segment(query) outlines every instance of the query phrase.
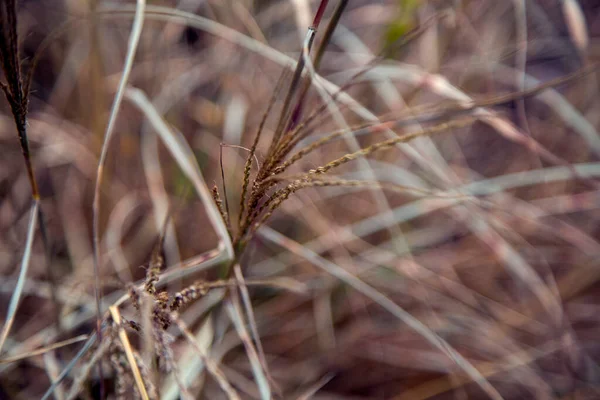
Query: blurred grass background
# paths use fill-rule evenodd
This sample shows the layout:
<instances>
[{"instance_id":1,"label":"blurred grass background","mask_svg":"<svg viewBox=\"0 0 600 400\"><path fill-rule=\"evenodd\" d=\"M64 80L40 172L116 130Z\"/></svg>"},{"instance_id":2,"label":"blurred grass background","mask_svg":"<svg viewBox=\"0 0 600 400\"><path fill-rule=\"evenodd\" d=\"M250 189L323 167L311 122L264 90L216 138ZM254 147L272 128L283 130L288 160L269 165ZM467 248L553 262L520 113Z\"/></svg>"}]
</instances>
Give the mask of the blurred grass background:
<instances>
[{"instance_id":1,"label":"blurred grass background","mask_svg":"<svg viewBox=\"0 0 600 400\"><path fill-rule=\"evenodd\" d=\"M290 197L252 238L239 260L245 279L264 283L247 286L254 314L245 312L248 330L259 334L271 397L285 399L476 399L489 397L450 356L434 346L380 298L357 288L365 284L406 312L468 360L502 398L510 399L600 399L599 337L600 175L600 108L596 70L568 83L483 109L480 122L431 137L425 137L341 166L334 173L341 178L408 186L428 191L421 195L362 186L308 188ZM0 399L39 399L60 376L54 398L115 398L120 371L105 356L102 378L95 368L78 378L89 365L98 343L61 376L96 326L92 227L94 187L105 130L123 68L135 7L134 2L26 0L17 3L19 46L24 65L40 54L32 78L27 131L50 244L49 260L37 235L17 313L0 356ZM452 1L418 0L349 1L317 71L324 80L310 86L302 117L326 103L330 105L302 143L306 144L341 129L349 134L304 157L287 172L295 175L391 137L421 129L431 111L519 92L593 66L599 57L600 7L593 0L460 0ZM185 0L150 1L128 84L142 91L170 127L184 136L208 185L226 189L233 221L237 220L245 160L279 76L299 58L304 37L319 1ZM106 163L100 198L102 312L127 292L128 284L143 280L167 213L171 224L163 246L167 268L174 276L179 264L217 247L219 239L192 184L132 100L126 97L120 108ZM0 315L4 323L20 270L28 227L31 191L9 104L0 101ZM223 300L211 291L180 312L182 320L240 398L264 398L248 344L234 318L223 309L212 308ZM168 345L179 373L162 371L151 379L159 398L233 398L207 370L193 343L172 329L173 343ZM184 277L171 280L164 289L172 295L199 279L209 283L219 277L216 269L202 263ZM420 122L364 132L350 128L377 118L387 122L409 118ZM261 166L278 118L270 117L255 156ZM164 10L179 10L215 23L193 23ZM132 345L144 359L144 337L129 330ZM136 320L134 308L126 301L120 310L125 318ZM343 87L347 97L331 100L332 84ZM140 397L133 384L120 397ZM324 17L327 23L337 2L330 2ZM284 100L281 94L276 97L274 116ZM316 35L316 46L323 36L323 25Z\"/></svg>"}]
</instances>

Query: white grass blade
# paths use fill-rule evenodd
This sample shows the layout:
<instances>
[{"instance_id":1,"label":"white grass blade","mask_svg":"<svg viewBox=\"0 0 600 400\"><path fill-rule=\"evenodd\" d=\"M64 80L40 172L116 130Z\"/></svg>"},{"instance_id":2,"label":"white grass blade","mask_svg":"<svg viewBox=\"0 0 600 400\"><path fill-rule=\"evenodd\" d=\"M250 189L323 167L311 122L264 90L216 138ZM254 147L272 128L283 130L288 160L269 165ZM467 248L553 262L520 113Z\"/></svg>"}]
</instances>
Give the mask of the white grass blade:
<instances>
[{"instance_id":1,"label":"white grass blade","mask_svg":"<svg viewBox=\"0 0 600 400\"><path fill-rule=\"evenodd\" d=\"M577 47L581 54L585 54L589 43L589 38L587 30L587 26L584 14L577 0L562 0L562 9L565 19L572 41Z\"/></svg>"},{"instance_id":2,"label":"white grass blade","mask_svg":"<svg viewBox=\"0 0 600 400\"><path fill-rule=\"evenodd\" d=\"M291 3L295 10L295 18L299 36L301 39L304 38L307 27L309 27L311 22L310 17L311 10L310 9L310 0L290 0Z\"/></svg>"},{"instance_id":3,"label":"white grass blade","mask_svg":"<svg viewBox=\"0 0 600 400\"><path fill-rule=\"evenodd\" d=\"M230 238L224 222L205 183L192 150L181 133L175 131L169 128L165 122L148 99L144 92L139 89L130 87L126 91L126 97L142 111L163 141L184 173L193 184L205 207L210 221L224 247L225 252L229 259L233 259L233 250Z\"/></svg>"},{"instance_id":4,"label":"white grass blade","mask_svg":"<svg viewBox=\"0 0 600 400\"><path fill-rule=\"evenodd\" d=\"M39 204L38 200L34 200L33 204L32 204L27 236L23 256L21 260L20 270L18 280L10 300L6 319L0 334L0 354L7 338L15 318L21 296L26 279L27 273L29 267L32 249L33 241L38 222Z\"/></svg>"},{"instance_id":5,"label":"white grass blade","mask_svg":"<svg viewBox=\"0 0 600 400\"><path fill-rule=\"evenodd\" d=\"M267 379L263 370L257 351L252 343L252 340L246 328L244 319L241 311L239 302L237 298L237 293L232 294L233 299L229 299L226 303L226 309L230 318L234 325L236 331L241 340L244 345L260 394L262 400L269 400L271 397L271 390Z\"/></svg>"},{"instance_id":6,"label":"white grass blade","mask_svg":"<svg viewBox=\"0 0 600 400\"><path fill-rule=\"evenodd\" d=\"M108 219L105 234L105 240L108 256L111 260L117 274L122 282L133 282L133 277L130 270L130 266L122 246L122 239L125 221L127 221L127 217L140 205L137 194L133 192L124 196L115 206Z\"/></svg>"},{"instance_id":7,"label":"white grass blade","mask_svg":"<svg viewBox=\"0 0 600 400\"><path fill-rule=\"evenodd\" d=\"M176 318L175 321L181 331L192 346L200 356L204 363L208 371L213 377L230 400L240 400L238 393L236 391L227 380L225 376L216 363L210 358L208 356L205 349L201 346L199 344L184 323L180 318Z\"/></svg>"},{"instance_id":8,"label":"white grass blade","mask_svg":"<svg viewBox=\"0 0 600 400\"><path fill-rule=\"evenodd\" d=\"M197 387L205 368L204 360L189 349L193 345L188 343L187 347L183 349L182 355L178 360L173 372L175 376L169 377L163 385L161 392L161 400L176 400L192 396L188 393L183 392L193 384ZM206 319L198 330L195 335L195 341L203 349L208 348L212 342L214 337L214 331L211 317ZM213 290L207 297L211 296L213 298L208 309L222 300L222 295L213 296L214 292ZM184 316L179 318L186 318Z\"/></svg>"},{"instance_id":9,"label":"white grass blade","mask_svg":"<svg viewBox=\"0 0 600 400\"><path fill-rule=\"evenodd\" d=\"M318 391L330 381L333 379L334 375L332 373L331 375L327 375L322 378L317 382L298 396L297 400L308 400L312 398Z\"/></svg>"},{"instance_id":10,"label":"white grass blade","mask_svg":"<svg viewBox=\"0 0 600 400\"><path fill-rule=\"evenodd\" d=\"M59 363L55 355L51 352L43 353L43 359L45 370L50 382L53 382L57 380L59 373ZM65 391L63 385L59 384L56 388L54 394L55 400L65 400Z\"/></svg>"},{"instance_id":11,"label":"white grass blade","mask_svg":"<svg viewBox=\"0 0 600 400\"><path fill-rule=\"evenodd\" d=\"M247 287L249 283L245 279L243 275L242 270L239 264L236 264L233 269L242 298L242 302L247 315L251 333L256 346L261 364L269 381L273 381L272 377L269 372L267 362L258 330L249 292ZM298 290L298 286L290 284L287 290ZM279 287L286 287L282 285ZM274 283L277 284L276 280Z\"/></svg>"},{"instance_id":12,"label":"white grass blade","mask_svg":"<svg viewBox=\"0 0 600 400\"><path fill-rule=\"evenodd\" d=\"M100 190L102 183L104 165L107 157L110 141L114 132L114 128L130 73L132 68L135 55L143 27L145 8L146 4L145 0L137 0L132 29L129 37L128 48L126 57L118 88L111 109L109 119L106 129L101 153L99 161L94 192L93 207L93 233L94 255L94 267L96 298L96 302L98 317L99 321L101 317L100 292L101 290L99 270L102 264L100 256L101 252L100 245L99 209L100 205Z\"/></svg>"}]
</instances>

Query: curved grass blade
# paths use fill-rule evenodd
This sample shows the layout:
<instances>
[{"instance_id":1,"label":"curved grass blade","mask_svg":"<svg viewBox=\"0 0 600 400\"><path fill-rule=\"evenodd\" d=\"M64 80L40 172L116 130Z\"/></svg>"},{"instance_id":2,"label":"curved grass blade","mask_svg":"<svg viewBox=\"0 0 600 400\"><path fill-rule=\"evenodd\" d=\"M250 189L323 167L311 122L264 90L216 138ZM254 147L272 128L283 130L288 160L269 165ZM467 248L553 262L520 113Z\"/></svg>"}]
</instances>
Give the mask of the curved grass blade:
<instances>
[{"instance_id":1,"label":"curved grass blade","mask_svg":"<svg viewBox=\"0 0 600 400\"><path fill-rule=\"evenodd\" d=\"M234 252L227 228L218 210L213 201L213 198L205 183L193 153L185 139L180 133L170 129L148 99L144 92L139 89L130 87L125 92L126 97L144 113L167 147L184 173L192 182L206 209L208 217L218 236L228 259L233 259Z\"/></svg>"},{"instance_id":2,"label":"curved grass blade","mask_svg":"<svg viewBox=\"0 0 600 400\"><path fill-rule=\"evenodd\" d=\"M239 394L236 391L227 380L225 375L215 362L215 361L208 356L205 350L199 344L194 336L189 330L184 322L180 318L176 318L175 321L180 330L188 341L200 356L204 363L208 371L218 384L229 399L236 400L240 400Z\"/></svg>"},{"instance_id":3,"label":"curved grass blade","mask_svg":"<svg viewBox=\"0 0 600 400\"><path fill-rule=\"evenodd\" d=\"M69 345L71 344L80 342L88 339L90 337L87 335L80 335L75 337L40 348L39 349L2 359L0 359L0 364L10 363L43 354Z\"/></svg>"},{"instance_id":4,"label":"curved grass blade","mask_svg":"<svg viewBox=\"0 0 600 400\"><path fill-rule=\"evenodd\" d=\"M39 202L35 199L31 208L30 220L29 220L27 237L23 256L21 262L19 276L8 307L7 316L0 335L0 353L2 348L9 333L15 318L21 296L25 282L30 262L32 247L38 220Z\"/></svg>"},{"instance_id":5,"label":"curved grass blade","mask_svg":"<svg viewBox=\"0 0 600 400\"><path fill-rule=\"evenodd\" d=\"M128 361L138 389L139 393L143 400L150 400L147 392L139 369L130 344L129 340L121 322L120 314L117 307L111 306L109 310L115 323L118 327L118 334L121 341Z\"/></svg>"},{"instance_id":6,"label":"curved grass blade","mask_svg":"<svg viewBox=\"0 0 600 400\"><path fill-rule=\"evenodd\" d=\"M127 53L118 88L113 101L109 118L104 137L104 141L99 161L94 191L93 208L93 238L94 250L93 254L94 264L95 288L97 315L97 329L99 337L101 336L100 323L102 316L101 306L100 302L101 296L100 269L101 264L100 253L100 229L99 225L100 197L100 189L102 185L104 166L108 153L109 144L113 134L116 121L124 93L133 64L133 62L143 27L145 8L146 4L145 0L137 0L132 29L130 34Z\"/></svg>"},{"instance_id":7,"label":"curved grass blade","mask_svg":"<svg viewBox=\"0 0 600 400\"><path fill-rule=\"evenodd\" d=\"M254 376L259 390L260 394L262 400L267 400L271 399L271 389L262 364L257 350L253 344L246 326L237 294L234 292L231 299L226 302L226 309L229 316L239 337L244 345L251 367Z\"/></svg>"}]
</instances>

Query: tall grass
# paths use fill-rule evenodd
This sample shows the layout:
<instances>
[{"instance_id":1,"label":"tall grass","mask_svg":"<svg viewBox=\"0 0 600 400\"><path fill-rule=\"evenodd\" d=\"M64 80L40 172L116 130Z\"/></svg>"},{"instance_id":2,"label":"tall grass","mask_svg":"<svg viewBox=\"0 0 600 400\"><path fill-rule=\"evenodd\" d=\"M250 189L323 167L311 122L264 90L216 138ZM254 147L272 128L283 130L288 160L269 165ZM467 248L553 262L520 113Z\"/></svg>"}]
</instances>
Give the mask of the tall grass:
<instances>
[{"instance_id":1,"label":"tall grass","mask_svg":"<svg viewBox=\"0 0 600 400\"><path fill-rule=\"evenodd\" d=\"M598 17L576 1L564 1L558 11L542 1L444 3L406 0L390 2L196 2L63 4L34 7L6 0L0 7L0 54L6 103L0 127L4 158L0 160L2 296L7 301L0 336L0 398L230 398L397 398L594 398L597 394L596 303L598 240L597 218L600 145L593 22ZM42 244L34 242L39 227Z\"/></svg>"}]
</instances>

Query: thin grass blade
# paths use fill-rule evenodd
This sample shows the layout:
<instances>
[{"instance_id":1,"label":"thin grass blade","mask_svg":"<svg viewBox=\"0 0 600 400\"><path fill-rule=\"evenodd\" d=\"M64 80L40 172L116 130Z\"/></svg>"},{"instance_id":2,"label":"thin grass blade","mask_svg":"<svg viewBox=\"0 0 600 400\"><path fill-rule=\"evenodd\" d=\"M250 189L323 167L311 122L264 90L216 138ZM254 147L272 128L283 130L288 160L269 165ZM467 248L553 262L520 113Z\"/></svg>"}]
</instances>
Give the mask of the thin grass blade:
<instances>
[{"instance_id":1,"label":"thin grass blade","mask_svg":"<svg viewBox=\"0 0 600 400\"><path fill-rule=\"evenodd\" d=\"M246 328L240 305L238 299L231 299L226 302L226 309L230 318L234 325L235 329L243 343L259 390L262 399L267 400L271 398L271 390L256 349ZM234 293L233 298L237 297Z\"/></svg>"},{"instance_id":2,"label":"thin grass blade","mask_svg":"<svg viewBox=\"0 0 600 400\"><path fill-rule=\"evenodd\" d=\"M140 372L129 341L126 333L124 329L121 324L121 320L120 313L114 305L108 308L110 312L116 325L119 326L118 331L119 339L121 340L124 350L135 380L139 393L143 400L150 400L144 384L143 379Z\"/></svg>"},{"instance_id":3,"label":"thin grass blade","mask_svg":"<svg viewBox=\"0 0 600 400\"><path fill-rule=\"evenodd\" d=\"M143 91L139 89L130 87L126 90L125 94L128 99L142 111L161 138L166 146L169 150L184 173L192 182L206 209L208 217L218 236L223 246L228 259L233 259L233 249L227 228L213 200L212 195L208 189L203 178L194 155L189 145L181 134L168 127L164 120L158 113Z\"/></svg>"},{"instance_id":4,"label":"thin grass blade","mask_svg":"<svg viewBox=\"0 0 600 400\"><path fill-rule=\"evenodd\" d=\"M134 59L143 27L145 8L146 4L145 0L137 0L132 28L129 38L128 48L123 69L116 94L112 104L101 153L99 161L94 192L93 207L93 228L94 258L95 294L96 298L98 334L101 334L100 328L101 312L101 296L100 269L101 264L100 253L100 218L99 214L100 210L100 189L102 185L104 166L108 153L109 145L113 134L116 121L120 108L125 90L133 64Z\"/></svg>"},{"instance_id":5,"label":"thin grass blade","mask_svg":"<svg viewBox=\"0 0 600 400\"><path fill-rule=\"evenodd\" d=\"M21 262L18 280L10 300L6 319L0 335L0 352L1 352L6 339L14 322L14 321L25 282L30 262L33 242L38 221L39 202L35 199L32 204L27 236L24 252Z\"/></svg>"}]
</instances>

